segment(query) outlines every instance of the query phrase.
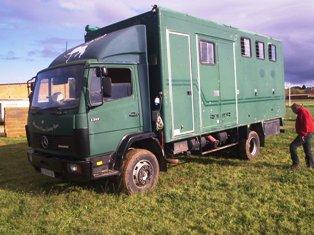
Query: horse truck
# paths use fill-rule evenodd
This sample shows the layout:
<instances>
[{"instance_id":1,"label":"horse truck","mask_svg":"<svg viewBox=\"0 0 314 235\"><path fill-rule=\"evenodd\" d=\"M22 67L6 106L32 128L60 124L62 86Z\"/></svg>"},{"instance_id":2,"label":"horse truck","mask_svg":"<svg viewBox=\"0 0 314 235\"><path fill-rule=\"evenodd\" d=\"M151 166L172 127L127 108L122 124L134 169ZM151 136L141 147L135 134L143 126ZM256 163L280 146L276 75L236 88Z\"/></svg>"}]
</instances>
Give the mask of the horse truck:
<instances>
[{"instance_id":1,"label":"horse truck","mask_svg":"<svg viewBox=\"0 0 314 235\"><path fill-rule=\"evenodd\" d=\"M157 183L160 171L167 171L167 164L178 155L189 153L205 155L228 147L237 146L242 157L251 160L258 155L268 136L280 133L285 111L284 98L284 83L283 54L281 42L270 37L256 34L155 6L148 12L101 28L86 26L85 42L66 51L53 60L49 67L37 73L35 77L28 82L30 93L30 106L26 131L29 148L27 152L28 160L37 171L47 176L69 180L91 181L106 177L117 176L122 189L129 194L152 190Z\"/></svg>"}]
</instances>

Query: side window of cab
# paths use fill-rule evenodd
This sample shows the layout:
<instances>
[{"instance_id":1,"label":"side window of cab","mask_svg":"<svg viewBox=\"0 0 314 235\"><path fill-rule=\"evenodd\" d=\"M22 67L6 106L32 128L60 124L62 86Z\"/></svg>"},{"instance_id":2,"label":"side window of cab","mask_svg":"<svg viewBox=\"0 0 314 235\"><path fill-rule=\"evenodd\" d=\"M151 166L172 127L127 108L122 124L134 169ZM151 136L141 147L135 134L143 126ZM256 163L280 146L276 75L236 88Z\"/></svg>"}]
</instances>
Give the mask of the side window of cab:
<instances>
[{"instance_id":1,"label":"side window of cab","mask_svg":"<svg viewBox=\"0 0 314 235\"><path fill-rule=\"evenodd\" d=\"M132 85L132 74L130 68L106 68L106 75L102 77L97 76L96 68L91 70L91 81L89 87L90 98L90 102L93 106L97 106L102 104L102 102L108 102L121 99L127 97L131 96L133 94ZM109 88L110 92L106 92Z\"/></svg>"},{"instance_id":2,"label":"side window of cab","mask_svg":"<svg viewBox=\"0 0 314 235\"><path fill-rule=\"evenodd\" d=\"M131 96L133 94L132 85L132 81L131 70L127 68L108 68L107 71L108 75L107 75L111 80L111 96L105 99L108 101L120 99Z\"/></svg>"}]
</instances>

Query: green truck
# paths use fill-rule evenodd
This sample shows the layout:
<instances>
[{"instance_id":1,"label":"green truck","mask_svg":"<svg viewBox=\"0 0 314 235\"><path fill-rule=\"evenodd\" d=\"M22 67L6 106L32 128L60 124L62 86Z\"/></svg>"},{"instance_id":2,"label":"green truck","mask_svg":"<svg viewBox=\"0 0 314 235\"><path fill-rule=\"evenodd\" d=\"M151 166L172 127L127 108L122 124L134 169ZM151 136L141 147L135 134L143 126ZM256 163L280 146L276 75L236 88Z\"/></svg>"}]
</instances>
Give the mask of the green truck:
<instances>
[{"instance_id":1,"label":"green truck","mask_svg":"<svg viewBox=\"0 0 314 235\"><path fill-rule=\"evenodd\" d=\"M129 194L151 190L157 183L160 171L167 171L167 164L179 154L195 153L204 155L215 151L237 145L242 156L247 159L252 159L258 155L268 136L280 133L285 111L284 100L284 77L282 45L279 40L208 21L154 6L151 11L102 28L86 26L85 43L66 51L57 57L49 66L28 82L31 102L26 130L29 147L27 154L29 161L37 171L47 176L71 180L94 180L111 176L118 176L122 190Z\"/></svg>"}]
</instances>

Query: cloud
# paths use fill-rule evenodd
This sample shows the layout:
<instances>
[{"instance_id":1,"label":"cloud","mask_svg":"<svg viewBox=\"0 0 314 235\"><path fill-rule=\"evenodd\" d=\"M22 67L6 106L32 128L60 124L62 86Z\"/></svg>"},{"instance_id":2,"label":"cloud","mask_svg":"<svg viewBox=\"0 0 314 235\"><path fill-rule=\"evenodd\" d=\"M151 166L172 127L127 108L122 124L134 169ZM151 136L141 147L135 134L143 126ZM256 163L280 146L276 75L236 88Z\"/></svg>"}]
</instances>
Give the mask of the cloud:
<instances>
[{"instance_id":1,"label":"cloud","mask_svg":"<svg viewBox=\"0 0 314 235\"><path fill-rule=\"evenodd\" d=\"M20 58L20 57L15 56L15 52L11 50L9 51L8 51L6 55L0 55L0 59L3 60L16 60Z\"/></svg>"},{"instance_id":2,"label":"cloud","mask_svg":"<svg viewBox=\"0 0 314 235\"><path fill-rule=\"evenodd\" d=\"M51 38L47 38L39 40L38 39L38 44L42 46L50 46L55 47L55 46L59 47L64 48L67 46L71 45L75 45L83 42L82 41L81 39L59 38L61 37L49 37Z\"/></svg>"},{"instance_id":3,"label":"cloud","mask_svg":"<svg viewBox=\"0 0 314 235\"><path fill-rule=\"evenodd\" d=\"M289 0L266 0L259 4L254 1L245 0L236 2L229 0L213 1L207 2L200 0L193 0L193 3L178 0L170 1L160 0L156 4L164 4L168 7L202 18L215 21L243 29L271 36L282 41L284 49L285 65L286 74L285 78L288 82L304 84L314 80L314 59L313 55L314 49L314 28L312 24L314 21L314 2L310 0L299 1Z\"/></svg>"},{"instance_id":4,"label":"cloud","mask_svg":"<svg viewBox=\"0 0 314 235\"><path fill-rule=\"evenodd\" d=\"M27 2L27 7L23 4L17 1L3 0L0 4L0 21L10 21L10 24L21 21L33 24L60 27L60 26L67 27L77 27L81 28L88 24L103 25L128 17L135 15L137 13L131 7L120 0L109 0L105 1L101 0L90 1L70 0L67 1L63 0L48 1L34 0Z\"/></svg>"},{"instance_id":5,"label":"cloud","mask_svg":"<svg viewBox=\"0 0 314 235\"><path fill-rule=\"evenodd\" d=\"M310 80L314 80L314 61L312 53L314 50L314 28L312 24L314 21L314 2L310 0L294 1L296 0L266 0L259 2L248 0L237 1L231 0L195 0L191 1L173 0L157 0L153 1L133 0L124 1L122 0L96 0L92 1L70 0L51 0L47 1L37 0L28 1L26 6L18 1L2 0L0 4L0 30L25 30L25 28L31 29L37 26L53 34L54 30L60 29L60 27L66 28L70 31L74 29L83 29L86 24L94 25L101 27L112 23L138 14L150 10L153 4L160 5L177 11L182 12L201 18L218 22L251 31L271 36L277 38L283 42L285 58L286 81L294 83L298 82L302 83ZM28 51L28 56L33 58L38 57L52 58L64 50L66 41L72 44L77 44L79 40L70 42L70 41L60 37L49 37L45 39L41 38L37 40L37 48ZM15 56L8 57L6 58L14 58Z\"/></svg>"},{"instance_id":6,"label":"cloud","mask_svg":"<svg viewBox=\"0 0 314 235\"><path fill-rule=\"evenodd\" d=\"M14 23L5 22L1 22L0 25L0 30L13 30L17 29L17 25Z\"/></svg>"},{"instance_id":7,"label":"cloud","mask_svg":"<svg viewBox=\"0 0 314 235\"><path fill-rule=\"evenodd\" d=\"M61 53L61 51L53 48L49 48L45 47L45 48L33 50L30 51L26 54L30 57L37 57L50 58L54 58Z\"/></svg>"},{"instance_id":8,"label":"cloud","mask_svg":"<svg viewBox=\"0 0 314 235\"><path fill-rule=\"evenodd\" d=\"M71 45L80 43L81 41L82 40L73 39L69 39L57 37L49 37L51 38L47 38L39 40L35 43L36 49L30 50L27 52L27 56L33 58L37 57L48 58L54 58L64 51L65 51L67 45L71 44Z\"/></svg>"},{"instance_id":9,"label":"cloud","mask_svg":"<svg viewBox=\"0 0 314 235\"><path fill-rule=\"evenodd\" d=\"M54 58L58 56L62 51L63 50L59 48L61 47L56 47L51 45L51 46L46 45L46 46L41 47L38 49L36 49L28 51L27 56L33 58L37 57L50 58Z\"/></svg>"}]
</instances>

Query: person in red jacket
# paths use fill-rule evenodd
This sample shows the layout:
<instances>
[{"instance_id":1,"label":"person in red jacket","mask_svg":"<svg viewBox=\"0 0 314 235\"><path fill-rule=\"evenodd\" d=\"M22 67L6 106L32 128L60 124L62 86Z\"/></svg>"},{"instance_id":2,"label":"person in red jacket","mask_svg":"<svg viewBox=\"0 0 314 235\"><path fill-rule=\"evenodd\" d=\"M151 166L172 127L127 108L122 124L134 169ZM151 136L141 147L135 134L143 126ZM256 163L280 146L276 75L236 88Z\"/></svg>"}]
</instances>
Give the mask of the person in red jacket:
<instances>
[{"instance_id":1,"label":"person in red jacket","mask_svg":"<svg viewBox=\"0 0 314 235\"><path fill-rule=\"evenodd\" d=\"M305 154L305 158L307 167L314 168L314 164L313 157L311 149L311 140L313 135L314 129L313 117L312 116L310 111L301 105L294 103L291 107L292 110L297 116L295 124L295 128L298 135L293 141L290 145L290 150L291 158L293 163L291 167L292 170L295 170L299 168L299 159L297 155L297 148L301 146L302 144Z\"/></svg>"}]
</instances>

